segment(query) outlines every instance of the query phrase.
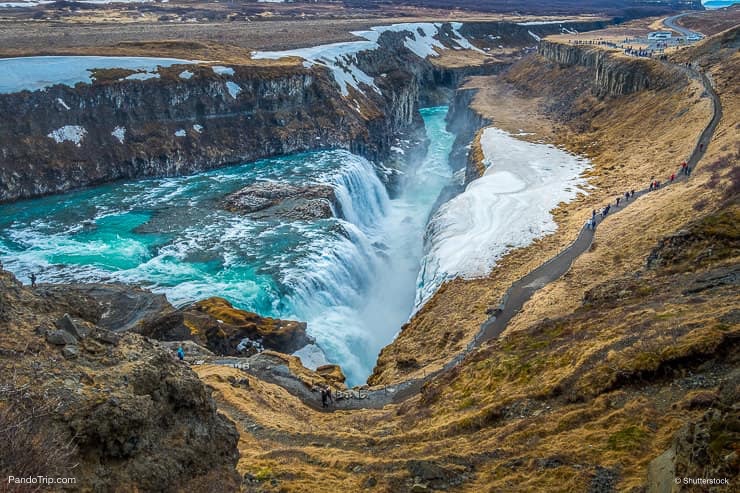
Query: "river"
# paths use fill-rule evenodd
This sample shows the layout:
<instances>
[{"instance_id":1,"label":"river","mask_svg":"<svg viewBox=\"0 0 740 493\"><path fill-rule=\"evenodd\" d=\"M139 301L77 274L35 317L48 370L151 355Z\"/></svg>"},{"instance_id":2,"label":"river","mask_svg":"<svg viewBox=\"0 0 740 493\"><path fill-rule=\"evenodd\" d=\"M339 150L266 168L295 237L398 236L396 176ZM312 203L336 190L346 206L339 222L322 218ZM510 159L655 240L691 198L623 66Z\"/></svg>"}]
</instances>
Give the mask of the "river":
<instances>
[{"instance_id":1,"label":"river","mask_svg":"<svg viewBox=\"0 0 740 493\"><path fill-rule=\"evenodd\" d=\"M341 365L351 385L363 383L373 368L379 350L391 341L413 309L426 222L441 189L452 181L448 160L454 136L445 131L446 107L422 109L430 146L425 159L410 165L397 198L391 200L369 161L341 149L278 157L183 177L124 181L64 194L0 206L0 260L25 283L32 272L37 273L39 282L65 282L72 281L137 283L164 294L178 306L211 296L222 296L239 308L274 317L304 320L319 349L308 348L299 354L310 367L327 361ZM345 217L308 222L258 221L219 208L222 197L256 180L272 180L298 184L315 183L330 184L334 188Z\"/></svg>"}]
</instances>

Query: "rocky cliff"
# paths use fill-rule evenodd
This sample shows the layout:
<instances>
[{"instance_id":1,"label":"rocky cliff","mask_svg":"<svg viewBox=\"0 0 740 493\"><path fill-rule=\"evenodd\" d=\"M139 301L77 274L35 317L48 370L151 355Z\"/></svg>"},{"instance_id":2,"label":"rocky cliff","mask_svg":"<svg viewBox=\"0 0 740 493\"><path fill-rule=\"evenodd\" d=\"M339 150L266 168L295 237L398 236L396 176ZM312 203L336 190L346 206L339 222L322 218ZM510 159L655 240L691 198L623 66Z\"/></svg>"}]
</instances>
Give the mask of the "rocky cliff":
<instances>
[{"instance_id":1,"label":"rocky cliff","mask_svg":"<svg viewBox=\"0 0 740 493\"><path fill-rule=\"evenodd\" d=\"M25 288L9 273L0 270L0 423L4 446L0 452L0 462L4 476L25 477L39 475L75 478L74 488L83 491L235 491L240 481L234 470L238 457L237 445L238 437L234 424L218 412L210 391L188 367L175 359L171 351L134 333L118 334L98 325L101 308L94 299L79 292Z\"/></svg>"},{"instance_id":2,"label":"rocky cliff","mask_svg":"<svg viewBox=\"0 0 740 493\"><path fill-rule=\"evenodd\" d=\"M124 178L178 175L271 156L322 148L344 148L379 162L387 158L393 141L418 129L422 123L418 110L421 98L439 84L455 85L466 72L464 68L447 69L435 66L403 46L401 33L384 32L378 41L379 48L358 53L356 65L374 79L377 89L361 84L343 96L330 72L322 66L305 67L298 61L258 62L217 70L205 65L179 65L158 69L158 77L131 81L115 70L98 70L93 84L56 85L40 91L0 94L0 112L6 116L0 123L0 202L43 195ZM474 70L491 70L484 63Z\"/></svg>"},{"instance_id":3,"label":"rocky cliff","mask_svg":"<svg viewBox=\"0 0 740 493\"><path fill-rule=\"evenodd\" d=\"M587 45L573 45L544 40L539 44L538 53L548 61L567 66L575 65L588 68L593 73L592 88L592 93L598 97L627 95L644 90L656 90L666 87L682 76L677 70L652 59L632 58Z\"/></svg>"}]
</instances>

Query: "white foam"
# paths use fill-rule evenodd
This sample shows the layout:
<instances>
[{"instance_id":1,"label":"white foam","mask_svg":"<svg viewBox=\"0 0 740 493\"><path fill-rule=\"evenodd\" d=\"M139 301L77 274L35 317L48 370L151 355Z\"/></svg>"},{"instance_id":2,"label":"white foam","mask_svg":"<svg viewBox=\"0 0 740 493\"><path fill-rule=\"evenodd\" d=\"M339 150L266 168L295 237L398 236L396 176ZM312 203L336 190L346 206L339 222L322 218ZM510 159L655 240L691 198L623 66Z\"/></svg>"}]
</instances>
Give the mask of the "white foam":
<instances>
[{"instance_id":1,"label":"white foam","mask_svg":"<svg viewBox=\"0 0 740 493\"><path fill-rule=\"evenodd\" d=\"M52 138L55 142L60 143L67 141L73 142L76 146L80 147L83 139L87 132L84 127L77 125L66 125L47 134L47 137Z\"/></svg>"},{"instance_id":2,"label":"white foam","mask_svg":"<svg viewBox=\"0 0 740 493\"><path fill-rule=\"evenodd\" d=\"M186 135L186 131L183 129L179 129L173 133L177 137L185 137Z\"/></svg>"},{"instance_id":3,"label":"white foam","mask_svg":"<svg viewBox=\"0 0 740 493\"><path fill-rule=\"evenodd\" d=\"M427 300L444 281L455 277L472 278L487 275L503 255L511 249L528 245L535 239L555 231L556 225L550 211L560 203L573 200L586 182L580 176L589 166L589 162L550 145L534 144L517 139L502 130L490 127L483 131L481 142L487 168L483 176L469 184L464 192L443 205L430 221L426 236L426 252L418 282L417 307Z\"/></svg>"}]
</instances>

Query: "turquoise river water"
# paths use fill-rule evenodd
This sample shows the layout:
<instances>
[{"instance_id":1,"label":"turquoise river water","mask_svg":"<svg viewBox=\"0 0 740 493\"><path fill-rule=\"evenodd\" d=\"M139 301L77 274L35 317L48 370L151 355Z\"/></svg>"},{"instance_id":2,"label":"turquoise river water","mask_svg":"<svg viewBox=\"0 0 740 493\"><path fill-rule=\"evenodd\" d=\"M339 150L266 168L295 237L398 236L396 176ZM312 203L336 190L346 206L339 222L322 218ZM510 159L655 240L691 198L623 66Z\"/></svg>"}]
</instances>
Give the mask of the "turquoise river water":
<instances>
[{"instance_id":1,"label":"turquoise river water","mask_svg":"<svg viewBox=\"0 0 740 493\"><path fill-rule=\"evenodd\" d=\"M441 189L451 181L448 157L454 137L445 130L446 107L422 109L430 144L427 156L407 172L398 198L390 199L370 162L343 150L319 151L264 160L184 177L124 181L74 192L0 206L0 260L25 283L33 271L41 282L85 281L138 283L163 294L176 306L211 296L222 296L238 307L264 315L305 321L318 346L307 348L298 353L309 366L328 361L342 365L350 384L362 383L372 370L379 350L390 342L413 308L426 221ZM257 180L328 184L334 187L344 217L310 222L257 221L220 209L219 204L225 195Z\"/></svg>"}]
</instances>

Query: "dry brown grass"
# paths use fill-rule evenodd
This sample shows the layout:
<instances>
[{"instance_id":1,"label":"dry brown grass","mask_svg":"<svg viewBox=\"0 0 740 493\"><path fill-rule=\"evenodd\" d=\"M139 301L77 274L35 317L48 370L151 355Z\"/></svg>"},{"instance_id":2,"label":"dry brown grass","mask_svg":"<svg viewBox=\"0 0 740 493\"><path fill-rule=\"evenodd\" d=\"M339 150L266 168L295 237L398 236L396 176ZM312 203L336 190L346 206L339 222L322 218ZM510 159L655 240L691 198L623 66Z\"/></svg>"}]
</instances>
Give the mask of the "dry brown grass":
<instances>
[{"instance_id":1,"label":"dry brown grass","mask_svg":"<svg viewBox=\"0 0 740 493\"><path fill-rule=\"evenodd\" d=\"M531 246L508 253L487 278L473 281L456 280L447 284L425 305L391 345L382 350L370 384L387 384L409 376L418 377L438 368L470 341L486 318L486 309L497 305L511 283L563 249L575 238L593 209L601 206L628 190L644 188L652 178L665 180L688 155L711 115L711 105L698 82L678 83L666 89L604 100L585 94L573 101L569 110L567 123L558 120L558 114L548 107L551 101L567 98L563 93L579 83L574 77L593 77L589 74L575 75L566 68L553 67L543 70L542 61L521 63L506 75L472 78L467 87L481 87L472 104L474 109L509 131L533 133L523 138L532 141L541 140L563 145L570 151L592 158L593 168L585 173L593 189L569 204L558 207L552 213L558 225L558 232L535 241ZM676 225L670 218L685 219L697 214L675 197L657 201L652 196L650 212L671 206L674 214L662 222L646 214L640 205L634 205L626 212L608 219L595 243L601 244L601 233L605 231L614 241L604 246L612 254L606 263L600 253L588 275L567 274L563 280L549 286L536 295L538 309L532 309L529 303L511 325L511 331L540 319L550 310L554 312L575 308L582 297L567 295L559 287L566 282L581 284L584 291L589 282L598 282L616 269L633 269L641 260L638 250L647 248ZM405 361L415 361L416 365L398 365ZM634 218L638 218L639 229L635 230ZM517 108L523 108L518 118ZM623 224L625 229L612 225ZM634 236L643 230L647 233Z\"/></svg>"}]
</instances>

